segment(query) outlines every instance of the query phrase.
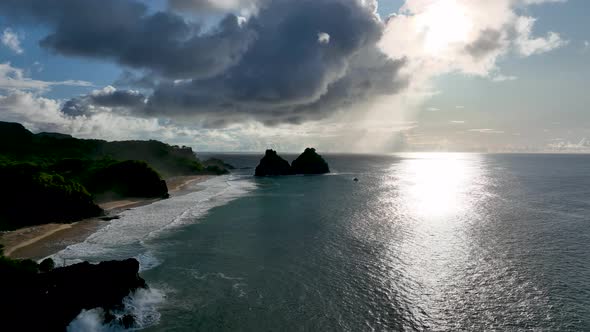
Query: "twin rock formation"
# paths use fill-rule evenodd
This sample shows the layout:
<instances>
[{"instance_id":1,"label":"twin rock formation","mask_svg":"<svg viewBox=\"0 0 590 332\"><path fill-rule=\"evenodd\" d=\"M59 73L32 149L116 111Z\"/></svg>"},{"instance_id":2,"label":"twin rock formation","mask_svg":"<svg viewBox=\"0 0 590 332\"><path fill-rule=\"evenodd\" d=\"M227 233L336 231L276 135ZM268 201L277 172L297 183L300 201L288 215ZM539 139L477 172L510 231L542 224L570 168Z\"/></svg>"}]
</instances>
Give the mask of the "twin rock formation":
<instances>
[{"instance_id":1,"label":"twin rock formation","mask_svg":"<svg viewBox=\"0 0 590 332\"><path fill-rule=\"evenodd\" d=\"M304 152L299 157L293 161L291 165L284 159L279 156L276 151L270 149L266 151L265 155L261 160L255 171L255 176L261 177L264 176L276 176L302 174L306 175L317 174L324 174L330 172L327 162L318 154L314 148L306 148Z\"/></svg>"}]
</instances>

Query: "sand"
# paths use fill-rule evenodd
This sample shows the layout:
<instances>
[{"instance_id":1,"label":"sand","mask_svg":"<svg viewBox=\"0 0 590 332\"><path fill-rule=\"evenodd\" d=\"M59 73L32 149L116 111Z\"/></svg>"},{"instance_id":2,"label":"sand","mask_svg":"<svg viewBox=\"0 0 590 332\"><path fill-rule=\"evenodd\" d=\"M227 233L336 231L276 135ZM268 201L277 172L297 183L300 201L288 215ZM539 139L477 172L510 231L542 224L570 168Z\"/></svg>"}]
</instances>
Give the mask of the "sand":
<instances>
[{"instance_id":1,"label":"sand","mask_svg":"<svg viewBox=\"0 0 590 332\"><path fill-rule=\"evenodd\" d=\"M93 218L69 224L46 224L24 228L0 234L0 243L4 245L4 253L6 257L25 259L23 258L38 259L46 257L63 249L70 245L84 241L89 236L97 230L110 222L116 222L116 220L110 221L105 221L98 218ZM112 201L99 204L105 211L108 216L116 216L120 211L153 203L160 199L151 199L132 198L123 200ZM169 190L170 196L176 196L191 192L186 188L192 184L206 181L212 176L200 175L198 176L184 176L171 178L166 180Z\"/></svg>"}]
</instances>

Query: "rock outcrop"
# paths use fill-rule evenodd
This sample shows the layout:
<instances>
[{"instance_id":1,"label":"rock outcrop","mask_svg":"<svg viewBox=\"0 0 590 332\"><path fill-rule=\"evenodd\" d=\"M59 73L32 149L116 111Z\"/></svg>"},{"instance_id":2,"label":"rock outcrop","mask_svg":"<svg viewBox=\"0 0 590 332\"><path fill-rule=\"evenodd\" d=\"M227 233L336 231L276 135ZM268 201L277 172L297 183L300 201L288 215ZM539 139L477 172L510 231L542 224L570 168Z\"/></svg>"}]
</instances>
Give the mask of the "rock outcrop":
<instances>
[{"instance_id":1,"label":"rock outcrop","mask_svg":"<svg viewBox=\"0 0 590 332\"><path fill-rule=\"evenodd\" d=\"M86 262L64 267L56 268L44 273L34 267L34 261L28 264L3 258L0 265L0 274L3 278L0 288L2 295L0 302L0 308L2 315L2 326L8 331L13 330L64 331L68 325L83 310L89 310L95 308L103 308L107 318L111 310L122 309L122 300L132 292L138 289L147 287L145 281L138 275L139 263L135 258L122 261L109 261L94 265ZM132 325L128 316L121 324Z\"/></svg>"},{"instance_id":2,"label":"rock outcrop","mask_svg":"<svg viewBox=\"0 0 590 332\"><path fill-rule=\"evenodd\" d=\"M295 174L302 174L306 175L317 174L323 174L330 173L329 167L326 161L318 154L314 148L306 148L304 152L296 159L292 163L292 172Z\"/></svg>"},{"instance_id":3,"label":"rock outcrop","mask_svg":"<svg viewBox=\"0 0 590 332\"><path fill-rule=\"evenodd\" d=\"M276 151L270 149L266 151L265 155L261 160L255 171L255 176L270 176L293 175L299 174L303 175L322 174L331 172L326 161L318 154L314 148L306 148L304 152L289 165L289 163L278 155Z\"/></svg>"},{"instance_id":4,"label":"rock outcrop","mask_svg":"<svg viewBox=\"0 0 590 332\"><path fill-rule=\"evenodd\" d=\"M272 176L289 175L293 174L290 166L288 162L279 156L276 151L270 149L265 151L265 155L261 160L255 171L255 176L261 177L264 176Z\"/></svg>"}]
</instances>

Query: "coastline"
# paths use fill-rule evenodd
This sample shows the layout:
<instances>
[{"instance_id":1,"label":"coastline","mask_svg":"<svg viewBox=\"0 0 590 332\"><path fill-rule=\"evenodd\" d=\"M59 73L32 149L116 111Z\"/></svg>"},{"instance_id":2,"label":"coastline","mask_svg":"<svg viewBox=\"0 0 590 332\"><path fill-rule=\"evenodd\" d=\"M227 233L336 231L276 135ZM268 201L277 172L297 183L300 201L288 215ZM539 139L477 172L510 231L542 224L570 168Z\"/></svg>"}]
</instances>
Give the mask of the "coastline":
<instances>
[{"instance_id":1,"label":"coastline","mask_svg":"<svg viewBox=\"0 0 590 332\"><path fill-rule=\"evenodd\" d=\"M11 258L28 259L41 259L57 252L73 244L81 242L109 222L99 218L91 218L68 224L43 224L7 232L0 234L0 241L4 246L4 255ZM178 196L190 192L187 188L192 184L204 182L215 176L209 175L196 175L194 176L178 176L166 180L170 196ZM117 213L124 210L146 205L159 201L160 199L129 198L124 200L110 201L98 205L105 210L107 217L116 217Z\"/></svg>"}]
</instances>

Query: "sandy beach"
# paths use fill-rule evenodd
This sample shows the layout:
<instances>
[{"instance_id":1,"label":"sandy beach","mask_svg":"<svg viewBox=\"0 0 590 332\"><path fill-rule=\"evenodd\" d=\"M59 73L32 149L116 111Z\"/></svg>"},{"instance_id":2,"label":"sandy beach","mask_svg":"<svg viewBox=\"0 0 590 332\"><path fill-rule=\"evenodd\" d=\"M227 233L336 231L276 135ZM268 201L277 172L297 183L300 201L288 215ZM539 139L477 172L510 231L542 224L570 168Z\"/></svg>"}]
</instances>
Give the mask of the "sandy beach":
<instances>
[{"instance_id":1,"label":"sandy beach","mask_svg":"<svg viewBox=\"0 0 590 332\"><path fill-rule=\"evenodd\" d=\"M0 234L0 243L4 245L4 252L5 256L15 258L24 258L39 259L48 256L65 248L70 245L83 241L98 229L109 222L99 218L92 218L69 224L46 224L24 228ZM186 189L192 184L203 182L213 177L205 174L196 176L182 176L171 178L166 180L170 195L175 197L191 191ZM117 213L123 210L129 209L153 203L159 199L128 198L129 199L106 202L99 205L105 210L107 217L116 217Z\"/></svg>"}]
</instances>

